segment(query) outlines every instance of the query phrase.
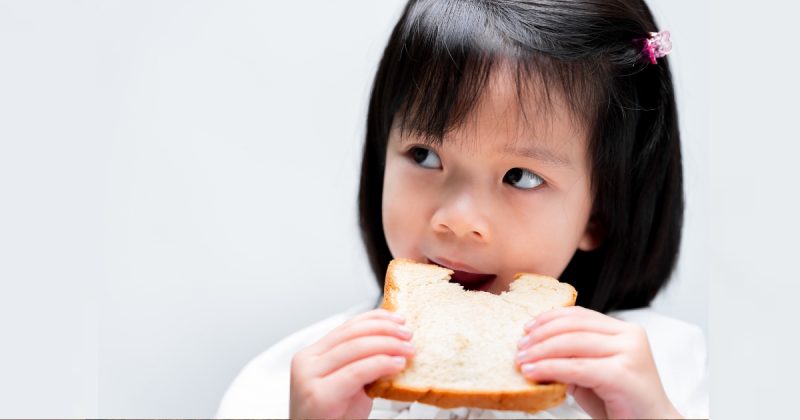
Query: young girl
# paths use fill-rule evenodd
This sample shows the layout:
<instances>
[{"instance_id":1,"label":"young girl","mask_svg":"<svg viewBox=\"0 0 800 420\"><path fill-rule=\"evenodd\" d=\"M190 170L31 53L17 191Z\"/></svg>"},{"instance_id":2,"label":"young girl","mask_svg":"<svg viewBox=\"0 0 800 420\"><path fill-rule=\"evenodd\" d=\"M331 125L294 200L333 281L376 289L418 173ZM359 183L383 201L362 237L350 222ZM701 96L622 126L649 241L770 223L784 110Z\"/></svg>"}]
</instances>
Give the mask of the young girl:
<instances>
[{"instance_id":1,"label":"young girl","mask_svg":"<svg viewBox=\"0 0 800 420\"><path fill-rule=\"evenodd\" d=\"M384 272L391 258L408 258L454 269L453 281L496 295L506 290L516 272L542 273L572 284L578 291L577 307L546 312L521 328L517 366L529 380L568 383L570 396L561 407L531 415L470 409L444 410L420 404L368 399L363 389L370 381L400 372L414 355L413 332L403 327L404 320L386 311L356 309L293 335L251 363L231 387L218 414L222 416L290 416L296 418L435 417L515 417L672 418L707 415L704 338L698 328L657 314L646 308L670 277L679 249L683 207L681 157L675 101L669 67L664 56L670 49L668 33L658 31L648 7L640 0L526 0L411 0L393 31L377 72L369 106L359 199L362 234L376 279L383 290ZM266 410L289 404L289 413Z\"/></svg>"}]
</instances>

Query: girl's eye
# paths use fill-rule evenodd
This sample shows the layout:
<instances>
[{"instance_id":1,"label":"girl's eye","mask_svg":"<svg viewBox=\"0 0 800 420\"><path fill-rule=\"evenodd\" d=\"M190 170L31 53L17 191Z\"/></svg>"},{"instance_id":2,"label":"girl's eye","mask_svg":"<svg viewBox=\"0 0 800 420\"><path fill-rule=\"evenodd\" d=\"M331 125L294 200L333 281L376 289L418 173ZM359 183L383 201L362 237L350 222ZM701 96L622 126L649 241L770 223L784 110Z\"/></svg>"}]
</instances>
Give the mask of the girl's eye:
<instances>
[{"instance_id":1,"label":"girl's eye","mask_svg":"<svg viewBox=\"0 0 800 420\"><path fill-rule=\"evenodd\" d=\"M410 153L415 162L424 167L432 169L437 169L441 168L441 163L440 159L436 153L430 150L423 148L419 147L415 147L410 150Z\"/></svg>"},{"instance_id":2,"label":"girl's eye","mask_svg":"<svg viewBox=\"0 0 800 420\"><path fill-rule=\"evenodd\" d=\"M519 168L513 168L508 171L504 177L504 182L507 182L516 188L523 189L534 189L543 184L544 180L534 173L528 170Z\"/></svg>"}]
</instances>

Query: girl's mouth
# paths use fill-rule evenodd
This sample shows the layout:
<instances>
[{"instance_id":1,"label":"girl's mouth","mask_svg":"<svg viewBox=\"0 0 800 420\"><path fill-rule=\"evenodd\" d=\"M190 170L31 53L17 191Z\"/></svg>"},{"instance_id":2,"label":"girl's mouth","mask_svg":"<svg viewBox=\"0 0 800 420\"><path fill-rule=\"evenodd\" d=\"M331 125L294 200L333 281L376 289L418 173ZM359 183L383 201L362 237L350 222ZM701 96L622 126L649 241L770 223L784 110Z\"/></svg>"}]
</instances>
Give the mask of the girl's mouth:
<instances>
[{"instance_id":1,"label":"girl's mouth","mask_svg":"<svg viewBox=\"0 0 800 420\"><path fill-rule=\"evenodd\" d=\"M451 277L450 281L461 285L466 290L486 291L497 277L495 274L488 274L474 273L466 271L458 270L445 264L444 264L428 259L428 263L438 265L451 270L454 272Z\"/></svg>"},{"instance_id":2,"label":"girl's mouth","mask_svg":"<svg viewBox=\"0 0 800 420\"><path fill-rule=\"evenodd\" d=\"M497 276L492 274L477 274L454 270L454 273L451 278L451 282L459 283L465 290L473 290L486 291L491 285L493 281Z\"/></svg>"}]
</instances>

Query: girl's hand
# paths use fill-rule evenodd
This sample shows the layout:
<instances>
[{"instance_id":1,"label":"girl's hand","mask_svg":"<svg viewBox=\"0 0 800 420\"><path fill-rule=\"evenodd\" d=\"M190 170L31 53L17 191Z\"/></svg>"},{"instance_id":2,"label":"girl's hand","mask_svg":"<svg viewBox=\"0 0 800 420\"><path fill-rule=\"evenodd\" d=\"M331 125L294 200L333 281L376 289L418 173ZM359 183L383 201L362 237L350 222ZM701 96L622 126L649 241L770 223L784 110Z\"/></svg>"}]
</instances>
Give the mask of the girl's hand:
<instances>
[{"instance_id":1,"label":"girl's hand","mask_svg":"<svg viewBox=\"0 0 800 420\"><path fill-rule=\"evenodd\" d=\"M584 410L594 418L677 418L681 417L666 395L657 372L645 330L638 325L624 322L582 307L570 307L556 309L539 315L532 324L525 325L526 334L520 342L517 363L526 377L537 382L554 381L568 384L570 393Z\"/></svg>"},{"instance_id":2,"label":"girl's hand","mask_svg":"<svg viewBox=\"0 0 800 420\"><path fill-rule=\"evenodd\" d=\"M290 418L367 418L372 408L372 400L365 393L364 386L383 376L396 374L404 368L407 358L412 356L414 351L410 344L411 331L403 326L404 321L401 317L383 309L378 309L360 315L346 322L312 345L294 355L291 366Z\"/></svg>"}]
</instances>

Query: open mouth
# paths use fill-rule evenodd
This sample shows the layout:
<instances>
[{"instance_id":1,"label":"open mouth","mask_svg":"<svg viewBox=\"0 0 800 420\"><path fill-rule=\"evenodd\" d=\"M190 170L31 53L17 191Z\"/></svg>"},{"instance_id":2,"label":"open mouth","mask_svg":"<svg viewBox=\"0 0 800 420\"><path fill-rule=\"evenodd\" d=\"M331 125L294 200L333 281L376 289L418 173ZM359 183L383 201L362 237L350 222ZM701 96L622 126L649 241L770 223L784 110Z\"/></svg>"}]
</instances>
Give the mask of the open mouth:
<instances>
[{"instance_id":1,"label":"open mouth","mask_svg":"<svg viewBox=\"0 0 800 420\"><path fill-rule=\"evenodd\" d=\"M461 285L466 290L486 291L497 277L495 274L491 274L475 273L456 269L442 263L428 259L428 263L438 265L453 271L450 281Z\"/></svg>"}]
</instances>

